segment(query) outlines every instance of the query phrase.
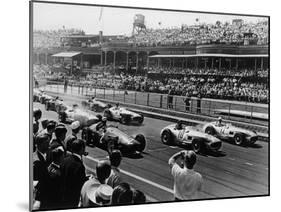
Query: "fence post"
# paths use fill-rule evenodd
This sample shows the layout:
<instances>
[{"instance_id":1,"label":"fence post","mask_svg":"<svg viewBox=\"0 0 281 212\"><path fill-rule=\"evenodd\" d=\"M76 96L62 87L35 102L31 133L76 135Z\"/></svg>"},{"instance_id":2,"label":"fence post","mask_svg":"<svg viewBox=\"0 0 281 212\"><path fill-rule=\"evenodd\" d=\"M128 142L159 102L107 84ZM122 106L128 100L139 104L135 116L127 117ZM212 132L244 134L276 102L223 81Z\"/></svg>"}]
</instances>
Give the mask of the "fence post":
<instances>
[{"instance_id":1,"label":"fence post","mask_svg":"<svg viewBox=\"0 0 281 212\"><path fill-rule=\"evenodd\" d=\"M104 100L105 98L105 87L104 89Z\"/></svg>"},{"instance_id":2,"label":"fence post","mask_svg":"<svg viewBox=\"0 0 281 212\"><path fill-rule=\"evenodd\" d=\"M115 98L115 88L113 88L113 101Z\"/></svg>"},{"instance_id":3,"label":"fence post","mask_svg":"<svg viewBox=\"0 0 281 212\"><path fill-rule=\"evenodd\" d=\"M135 91L134 98L134 102L136 105L137 92Z\"/></svg>"},{"instance_id":4,"label":"fence post","mask_svg":"<svg viewBox=\"0 0 281 212\"><path fill-rule=\"evenodd\" d=\"M229 103L228 118L230 121L230 113L231 107L231 103Z\"/></svg>"},{"instance_id":5,"label":"fence post","mask_svg":"<svg viewBox=\"0 0 281 212\"><path fill-rule=\"evenodd\" d=\"M209 109L207 110L209 110L208 114L211 115L211 101L209 101Z\"/></svg>"},{"instance_id":6,"label":"fence post","mask_svg":"<svg viewBox=\"0 0 281 212\"><path fill-rule=\"evenodd\" d=\"M175 97L175 108L174 108L176 111L177 101L177 96L173 96Z\"/></svg>"},{"instance_id":7,"label":"fence post","mask_svg":"<svg viewBox=\"0 0 281 212\"><path fill-rule=\"evenodd\" d=\"M147 106L149 106L149 93L147 93Z\"/></svg>"},{"instance_id":8,"label":"fence post","mask_svg":"<svg viewBox=\"0 0 281 212\"><path fill-rule=\"evenodd\" d=\"M59 87L57 82L57 95L59 92Z\"/></svg>"},{"instance_id":9,"label":"fence post","mask_svg":"<svg viewBox=\"0 0 281 212\"><path fill-rule=\"evenodd\" d=\"M252 124L253 111L253 106L251 106L251 121L250 121Z\"/></svg>"},{"instance_id":10,"label":"fence post","mask_svg":"<svg viewBox=\"0 0 281 212\"><path fill-rule=\"evenodd\" d=\"M124 95L123 98L124 104L125 102L125 91L123 91Z\"/></svg>"},{"instance_id":11,"label":"fence post","mask_svg":"<svg viewBox=\"0 0 281 212\"><path fill-rule=\"evenodd\" d=\"M95 98L96 96L96 86L94 92L95 90L94 94L95 92Z\"/></svg>"},{"instance_id":12,"label":"fence post","mask_svg":"<svg viewBox=\"0 0 281 212\"><path fill-rule=\"evenodd\" d=\"M163 99L163 95L161 93L160 98L160 108L162 108L162 105L163 101L162 103Z\"/></svg>"}]
</instances>

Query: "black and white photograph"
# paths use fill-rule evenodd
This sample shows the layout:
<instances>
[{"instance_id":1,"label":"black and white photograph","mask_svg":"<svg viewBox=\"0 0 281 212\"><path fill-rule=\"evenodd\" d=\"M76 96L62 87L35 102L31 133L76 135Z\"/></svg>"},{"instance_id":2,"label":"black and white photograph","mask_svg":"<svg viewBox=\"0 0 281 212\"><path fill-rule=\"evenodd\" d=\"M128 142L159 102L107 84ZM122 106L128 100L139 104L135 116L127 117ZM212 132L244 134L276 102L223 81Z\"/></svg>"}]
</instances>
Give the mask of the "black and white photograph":
<instances>
[{"instance_id":1,"label":"black and white photograph","mask_svg":"<svg viewBox=\"0 0 281 212\"><path fill-rule=\"evenodd\" d=\"M30 121L30 209L34 211L84 208L175 203L179 202L210 201L221 199L249 197L261 198L270 195L269 164L270 150L269 146L270 134L270 47L270 17L266 15L227 13L169 9L155 8L59 2L29 1L30 24Z\"/></svg>"}]
</instances>

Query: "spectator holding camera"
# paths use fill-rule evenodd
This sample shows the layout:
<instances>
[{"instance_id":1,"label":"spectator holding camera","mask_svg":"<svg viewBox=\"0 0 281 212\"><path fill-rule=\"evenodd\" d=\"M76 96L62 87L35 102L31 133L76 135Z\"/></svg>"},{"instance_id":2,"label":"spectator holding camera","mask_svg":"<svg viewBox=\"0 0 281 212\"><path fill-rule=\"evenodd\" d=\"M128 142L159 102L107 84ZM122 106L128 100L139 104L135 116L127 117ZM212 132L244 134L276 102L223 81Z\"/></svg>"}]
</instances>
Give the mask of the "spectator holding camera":
<instances>
[{"instance_id":1,"label":"spectator holding camera","mask_svg":"<svg viewBox=\"0 0 281 212\"><path fill-rule=\"evenodd\" d=\"M169 159L168 164L169 164L171 169L171 173L174 179L174 196L176 201L183 200L187 200L194 199L198 198L198 193L202 188L202 184L203 182L201 174L193 170L193 168L196 162L196 155L194 151L188 151L184 150L175 154Z\"/></svg>"}]
</instances>

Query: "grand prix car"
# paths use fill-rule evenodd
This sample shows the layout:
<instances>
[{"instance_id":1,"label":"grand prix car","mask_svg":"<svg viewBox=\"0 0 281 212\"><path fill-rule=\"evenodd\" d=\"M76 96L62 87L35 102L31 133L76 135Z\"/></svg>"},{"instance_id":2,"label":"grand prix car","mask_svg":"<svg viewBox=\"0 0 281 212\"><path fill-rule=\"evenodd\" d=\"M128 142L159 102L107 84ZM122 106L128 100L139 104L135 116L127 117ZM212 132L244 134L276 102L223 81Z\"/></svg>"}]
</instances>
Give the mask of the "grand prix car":
<instances>
[{"instance_id":1,"label":"grand prix car","mask_svg":"<svg viewBox=\"0 0 281 212\"><path fill-rule=\"evenodd\" d=\"M104 116L109 120L119 121L123 124L127 124L131 123L142 124L144 119L144 116L141 114L136 113L126 109L127 108L113 106L115 107L112 107L104 110L103 116Z\"/></svg>"},{"instance_id":2,"label":"grand prix car","mask_svg":"<svg viewBox=\"0 0 281 212\"><path fill-rule=\"evenodd\" d=\"M42 91L38 89L34 89L33 92L33 101L36 102L40 102L40 98L43 92L44 91Z\"/></svg>"},{"instance_id":3,"label":"grand prix car","mask_svg":"<svg viewBox=\"0 0 281 212\"><path fill-rule=\"evenodd\" d=\"M167 145L176 145L191 146L196 153L203 153L207 151L208 150L215 152L221 149L222 143L219 139L213 136L200 131L196 128L191 126L185 126L183 125L181 129L177 129L176 124L171 124L162 129L161 134L160 132L162 142Z\"/></svg>"},{"instance_id":4,"label":"grand prix car","mask_svg":"<svg viewBox=\"0 0 281 212\"><path fill-rule=\"evenodd\" d=\"M245 145L245 144L249 145L253 144L257 141L258 137L257 133L256 132L236 127L228 123L227 124L221 123L223 124L219 124L216 122L212 122L204 125L203 128L204 132L205 132L218 138L224 140L228 140L233 141L237 145Z\"/></svg>"},{"instance_id":5,"label":"grand prix car","mask_svg":"<svg viewBox=\"0 0 281 212\"><path fill-rule=\"evenodd\" d=\"M106 108L110 108L112 106L109 104L107 104L103 102L93 99L90 99L86 101L82 101L82 106L90 110L97 112L103 112Z\"/></svg>"},{"instance_id":6,"label":"grand prix car","mask_svg":"<svg viewBox=\"0 0 281 212\"><path fill-rule=\"evenodd\" d=\"M143 152L146 146L146 141L145 137L141 134L136 135L135 137L128 135L117 128L118 127L112 126L108 126L104 129L97 131L97 127L98 123L94 124L89 127L83 129L82 132L82 139L84 139L88 145L92 144L93 145L101 148L106 150L110 153L111 153L113 149L119 149L123 155L134 154Z\"/></svg>"},{"instance_id":7,"label":"grand prix car","mask_svg":"<svg viewBox=\"0 0 281 212\"><path fill-rule=\"evenodd\" d=\"M42 104L44 104L48 101L55 99L54 97L49 95L44 92L43 91L39 97L39 102Z\"/></svg>"},{"instance_id":8,"label":"grand prix car","mask_svg":"<svg viewBox=\"0 0 281 212\"><path fill-rule=\"evenodd\" d=\"M48 112L48 110L54 111L58 113L61 111L63 111L67 109L67 105L64 104L63 100L58 97L55 98L50 100L47 100L45 103L45 108Z\"/></svg>"},{"instance_id":9,"label":"grand prix car","mask_svg":"<svg viewBox=\"0 0 281 212\"><path fill-rule=\"evenodd\" d=\"M60 122L69 124L75 121L79 121L82 128L85 127L91 126L91 125L96 123L99 122L99 118L96 116L86 111L80 109L76 106L72 107L67 106L66 109L59 111L58 115L58 119Z\"/></svg>"}]
</instances>

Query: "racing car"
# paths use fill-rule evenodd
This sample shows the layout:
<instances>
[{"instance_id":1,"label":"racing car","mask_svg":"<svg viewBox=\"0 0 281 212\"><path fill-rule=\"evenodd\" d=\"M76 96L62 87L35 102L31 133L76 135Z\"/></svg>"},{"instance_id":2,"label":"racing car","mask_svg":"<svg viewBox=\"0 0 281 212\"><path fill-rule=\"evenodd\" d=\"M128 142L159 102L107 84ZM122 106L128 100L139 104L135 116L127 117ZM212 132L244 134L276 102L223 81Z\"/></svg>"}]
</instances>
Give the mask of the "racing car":
<instances>
[{"instance_id":1,"label":"racing car","mask_svg":"<svg viewBox=\"0 0 281 212\"><path fill-rule=\"evenodd\" d=\"M104 129L100 130L97 130L97 127L98 123L94 124L89 127L83 129L82 132L82 139L84 139L88 145L93 145L101 148L106 150L110 153L111 153L113 149L119 149L123 155L138 154L144 151L144 150L146 146L146 140L144 136L145 135L139 134L134 137L129 135L128 135L117 128L118 127L112 126L108 126Z\"/></svg>"},{"instance_id":2,"label":"racing car","mask_svg":"<svg viewBox=\"0 0 281 212\"><path fill-rule=\"evenodd\" d=\"M223 123L219 124L218 122L212 122L205 124L203 127L204 132L208 134L213 135L218 138L224 140L228 140L233 141L237 145L251 145L255 143L258 139L258 136L256 132L237 127L234 126L229 123Z\"/></svg>"},{"instance_id":3,"label":"racing car","mask_svg":"<svg viewBox=\"0 0 281 212\"><path fill-rule=\"evenodd\" d=\"M56 97L56 98L48 100L45 103L45 108L48 112L48 110L54 111L58 113L61 111L66 110L67 106L64 104L63 100L58 97Z\"/></svg>"},{"instance_id":4,"label":"racing car","mask_svg":"<svg viewBox=\"0 0 281 212\"><path fill-rule=\"evenodd\" d=\"M38 89L34 89L33 92L33 101L36 102L40 102L40 96L41 96L43 92L42 91Z\"/></svg>"},{"instance_id":5,"label":"racing car","mask_svg":"<svg viewBox=\"0 0 281 212\"><path fill-rule=\"evenodd\" d=\"M205 153L207 150L215 152L219 151L221 149L222 143L219 139L213 136L200 131L199 129L195 128L196 127L182 125L181 128L177 127L177 124L171 124L162 129L160 134L162 143L169 145L187 146L191 146L193 150L197 153Z\"/></svg>"},{"instance_id":6,"label":"racing car","mask_svg":"<svg viewBox=\"0 0 281 212\"><path fill-rule=\"evenodd\" d=\"M107 118L109 120L119 121L123 124L128 124L135 123L140 125L142 124L144 120L144 116L141 114L136 113L126 109L127 108L122 107L118 107L114 106L115 107L108 108L104 110L103 116Z\"/></svg>"},{"instance_id":7,"label":"racing car","mask_svg":"<svg viewBox=\"0 0 281 212\"><path fill-rule=\"evenodd\" d=\"M100 121L100 119L96 116L86 111L79 109L77 105L73 105L73 107L67 106L65 107L67 108L61 108L61 109L58 114L58 120L63 123L70 124L75 121L79 121L82 128L85 127L91 126L91 125L96 123Z\"/></svg>"},{"instance_id":8,"label":"racing car","mask_svg":"<svg viewBox=\"0 0 281 212\"><path fill-rule=\"evenodd\" d=\"M112 106L109 104L107 104L103 102L99 101L98 101L95 99L90 99L86 101L82 101L82 106L93 111L98 112L103 112L106 108L110 108Z\"/></svg>"},{"instance_id":9,"label":"racing car","mask_svg":"<svg viewBox=\"0 0 281 212\"><path fill-rule=\"evenodd\" d=\"M39 94L39 102L42 104L44 104L48 101L55 99L54 97L49 95L44 92L42 92L40 96Z\"/></svg>"}]
</instances>

